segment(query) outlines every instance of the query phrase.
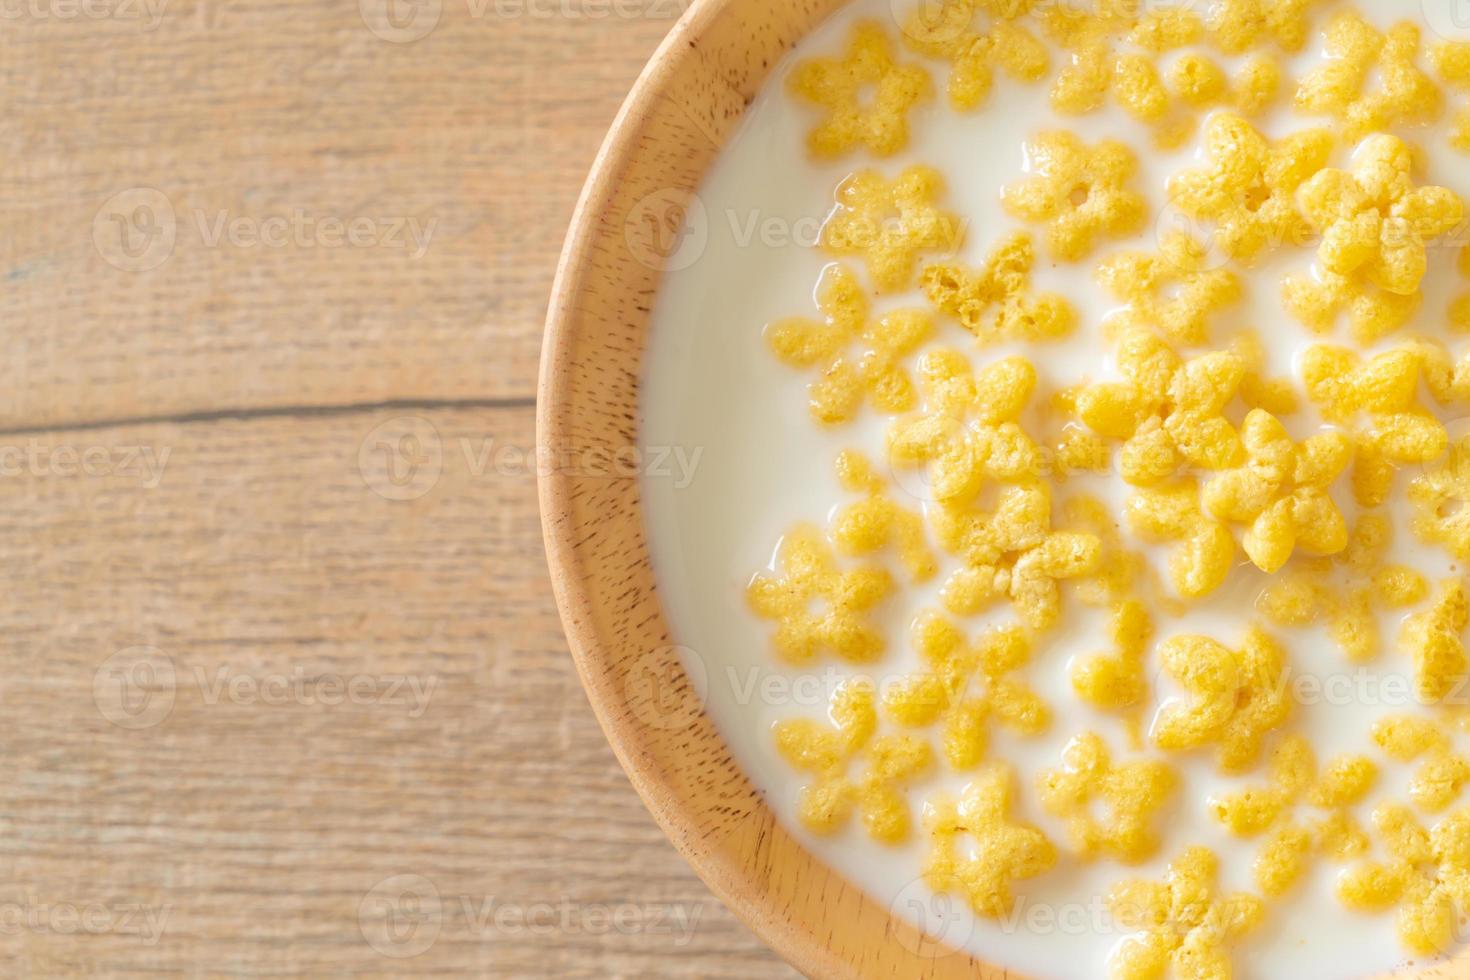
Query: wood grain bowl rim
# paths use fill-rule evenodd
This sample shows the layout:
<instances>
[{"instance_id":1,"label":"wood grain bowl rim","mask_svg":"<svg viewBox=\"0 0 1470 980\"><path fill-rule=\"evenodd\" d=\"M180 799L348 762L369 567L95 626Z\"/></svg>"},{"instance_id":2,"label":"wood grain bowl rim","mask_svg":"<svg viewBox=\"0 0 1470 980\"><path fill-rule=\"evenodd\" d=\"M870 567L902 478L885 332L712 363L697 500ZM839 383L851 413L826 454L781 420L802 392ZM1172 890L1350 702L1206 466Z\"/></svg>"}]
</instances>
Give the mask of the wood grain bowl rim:
<instances>
[{"instance_id":1,"label":"wood grain bowl rim","mask_svg":"<svg viewBox=\"0 0 1470 980\"><path fill-rule=\"evenodd\" d=\"M788 833L733 760L686 677L655 591L644 537L638 481L552 466L537 475L543 531L552 587L573 658L596 716L631 782L666 835L714 893L785 960L809 975L825 977L1014 977L924 935L817 860ZM769 72L791 45L846 0L695 0L654 54L620 110L596 158L576 208L553 284L538 381L536 446L552 461L587 450L608 451L637 445L637 390L646 330L659 275L657 264L639 260L625 224L642 200L669 189L692 193ZM663 697L676 700L672 725Z\"/></svg>"}]
</instances>

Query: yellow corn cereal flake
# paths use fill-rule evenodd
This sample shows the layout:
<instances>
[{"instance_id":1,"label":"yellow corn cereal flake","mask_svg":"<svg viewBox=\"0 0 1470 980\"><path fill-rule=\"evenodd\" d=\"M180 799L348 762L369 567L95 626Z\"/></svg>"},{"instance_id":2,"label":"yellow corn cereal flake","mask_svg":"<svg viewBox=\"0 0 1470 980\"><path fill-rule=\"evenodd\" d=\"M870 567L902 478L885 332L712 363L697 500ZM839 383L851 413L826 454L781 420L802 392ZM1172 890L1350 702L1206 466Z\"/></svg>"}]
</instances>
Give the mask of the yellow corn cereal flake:
<instances>
[{"instance_id":1,"label":"yellow corn cereal flake","mask_svg":"<svg viewBox=\"0 0 1470 980\"><path fill-rule=\"evenodd\" d=\"M1179 173L1168 182L1170 205L1189 217L1213 222L1217 242L1228 256L1248 260L1274 248L1306 244L1311 230L1297 208L1295 196L1299 187L1327 164L1335 140L1328 129L1303 129L1272 143L1239 115L1221 112L1210 118L1204 135L1208 166Z\"/></svg>"},{"instance_id":2,"label":"yellow corn cereal flake","mask_svg":"<svg viewBox=\"0 0 1470 980\"><path fill-rule=\"evenodd\" d=\"M1066 528L1087 533L1098 540L1100 548L1099 561L1093 573L1075 580L1076 593L1081 601L1090 605L1115 608L1135 597L1137 584L1148 570L1143 557L1139 552L1126 548L1118 526L1109 508L1095 497L1080 495L1067 500L1063 509L1063 523ZM1115 632L1115 644L1123 644Z\"/></svg>"},{"instance_id":3,"label":"yellow corn cereal flake","mask_svg":"<svg viewBox=\"0 0 1470 980\"><path fill-rule=\"evenodd\" d=\"M1090 732L1073 738L1064 751L1061 768L1042 772L1038 780L1039 800L1048 813L1065 821L1073 850L1082 861L1111 856L1126 864L1137 863L1151 857L1161 845L1157 825L1159 811L1168 803L1178 786L1178 776L1171 767L1158 761L1140 760L1115 764L1102 737ZM1094 813L1100 807L1106 816Z\"/></svg>"},{"instance_id":4,"label":"yellow corn cereal flake","mask_svg":"<svg viewBox=\"0 0 1470 980\"><path fill-rule=\"evenodd\" d=\"M1467 655L1462 636L1470 617L1470 602L1462 582L1457 577L1440 582L1437 596L1429 609L1411 617L1404 622L1399 639L1400 647L1410 654L1416 671L1416 693L1422 704L1436 704L1462 693L1470 660Z\"/></svg>"},{"instance_id":5,"label":"yellow corn cereal flake","mask_svg":"<svg viewBox=\"0 0 1470 980\"><path fill-rule=\"evenodd\" d=\"M1354 12L1344 12L1334 17L1326 28L1328 58L1303 78L1296 94L1296 108L1305 113L1330 115L1340 123L1347 139L1356 140L1371 132L1387 130L1401 125L1423 125L1434 121L1442 111L1442 94L1432 80L1418 67L1421 40L1419 28L1406 20L1395 25L1385 34L1375 29Z\"/></svg>"},{"instance_id":6,"label":"yellow corn cereal flake","mask_svg":"<svg viewBox=\"0 0 1470 980\"><path fill-rule=\"evenodd\" d=\"M1202 496L1205 508L1218 520L1250 524L1242 542L1245 553L1258 568L1269 573L1281 568L1297 547L1315 556L1341 552L1348 544L1347 523L1329 494L1330 486L1349 463L1353 451L1350 439L1338 432L1322 432L1295 444L1277 418L1258 408L1247 415L1240 432L1247 456L1245 464L1212 476L1204 486Z\"/></svg>"},{"instance_id":7,"label":"yellow corn cereal flake","mask_svg":"<svg viewBox=\"0 0 1470 980\"><path fill-rule=\"evenodd\" d=\"M1431 64L1442 81L1449 87L1463 91L1470 89L1470 43L1455 42L1438 45L1430 49L1429 56ZM1462 105L1456 108L1449 136L1450 145L1463 152L1470 151L1470 106Z\"/></svg>"},{"instance_id":8,"label":"yellow corn cereal flake","mask_svg":"<svg viewBox=\"0 0 1470 980\"><path fill-rule=\"evenodd\" d=\"M1443 425L1417 402L1417 394L1422 362L1420 353L1408 347L1386 351L1365 362L1352 350L1315 344L1301 355L1301 374L1309 398L1320 407L1329 422L1356 424L1361 417L1367 418L1367 428L1358 434L1353 489L1359 504L1372 507L1383 503L1391 487L1395 465L1429 463L1442 456L1449 440Z\"/></svg>"},{"instance_id":9,"label":"yellow corn cereal flake","mask_svg":"<svg viewBox=\"0 0 1470 980\"><path fill-rule=\"evenodd\" d=\"M951 69L947 90L950 105L957 111L973 110L984 103L992 87L996 69L1021 82L1037 82L1046 74L1050 65L1050 55L1043 42L1018 22L1034 5L1034 0L1020 0L1010 3L980 3L975 0L941 0L937 3L921 1L903 24L904 42L917 53L950 61ZM983 7L989 19L989 26L982 32L973 25L978 7Z\"/></svg>"},{"instance_id":10,"label":"yellow corn cereal flake","mask_svg":"<svg viewBox=\"0 0 1470 980\"><path fill-rule=\"evenodd\" d=\"M1071 682L1074 690L1081 699L1100 709L1118 711L1140 706L1148 694L1148 682L1144 665L1144 656L1153 632L1153 623L1144 606L1135 599L1119 603L1112 612L1110 627L1110 639L1114 649L1110 652L1097 654L1077 662L1071 671Z\"/></svg>"},{"instance_id":11,"label":"yellow corn cereal flake","mask_svg":"<svg viewBox=\"0 0 1470 980\"><path fill-rule=\"evenodd\" d=\"M761 573L747 587L748 604L758 616L778 622L773 644L780 657L790 663L808 663L827 650L852 663L872 663L885 650L882 636L868 620L868 611L893 592L894 584L886 570L868 564L849 571L840 570L831 548L815 527L799 526L783 537L778 553L778 574ZM817 614L811 611L813 604L827 607Z\"/></svg>"},{"instance_id":12,"label":"yellow corn cereal flake","mask_svg":"<svg viewBox=\"0 0 1470 980\"><path fill-rule=\"evenodd\" d=\"M1213 351L1185 362L1166 342L1147 331L1135 328L1125 331L1118 342L1117 364L1124 381L1095 383L1081 390L1076 397L1077 418L1100 436L1124 441L1118 465L1123 479L1134 486L1154 486L1174 475L1182 463L1213 470L1243 464L1246 454L1238 432L1222 414L1245 378L1246 361L1231 351Z\"/></svg>"},{"instance_id":13,"label":"yellow corn cereal flake","mask_svg":"<svg viewBox=\"0 0 1470 980\"><path fill-rule=\"evenodd\" d=\"M1296 53L1304 47L1308 35L1310 12L1324 0L1220 0L1213 12L1209 25L1209 35L1222 52L1235 55L1272 42L1286 53Z\"/></svg>"},{"instance_id":14,"label":"yellow corn cereal flake","mask_svg":"<svg viewBox=\"0 0 1470 980\"><path fill-rule=\"evenodd\" d=\"M1470 561L1470 436L1453 444L1443 463L1428 470L1410 481L1407 496L1413 511L1412 531L1422 542L1440 545L1460 561Z\"/></svg>"},{"instance_id":15,"label":"yellow corn cereal flake","mask_svg":"<svg viewBox=\"0 0 1470 980\"><path fill-rule=\"evenodd\" d=\"M1031 235L1018 232L1001 241L981 268L972 272L957 264L928 265L921 274L921 284L931 303L944 312L954 317L983 344L1001 341L1029 341L1042 342L1061 339L1072 333L1078 321L1077 311L1066 300L1055 294L1031 295L1030 281L1035 255Z\"/></svg>"},{"instance_id":16,"label":"yellow corn cereal flake","mask_svg":"<svg viewBox=\"0 0 1470 980\"><path fill-rule=\"evenodd\" d=\"M861 813L863 825L871 837L885 843L898 843L909 837L911 818L904 792L907 783L933 767L932 751L926 741L907 735L877 735L876 692L870 683L855 681L841 686L832 699L831 712L835 728L806 718L781 721L775 732L778 751L794 769L816 776L816 781L802 790L797 813L804 826L816 833L829 834L843 828L854 809ZM854 762L864 763L855 779L848 774Z\"/></svg>"},{"instance_id":17,"label":"yellow corn cereal flake","mask_svg":"<svg viewBox=\"0 0 1470 980\"><path fill-rule=\"evenodd\" d=\"M789 88L796 96L825 110L826 118L808 134L808 145L814 157L830 159L842 156L863 145L879 156L890 156L908 144L908 110L932 96L932 85L928 73L918 66L897 64L894 59L891 42L881 26L869 20L854 25L846 52L842 58L814 58L798 64L789 79ZM865 92L872 91L871 102L865 106L861 99Z\"/></svg>"},{"instance_id":18,"label":"yellow corn cereal flake","mask_svg":"<svg viewBox=\"0 0 1470 980\"><path fill-rule=\"evenodd\" d=\"M987 481L1030 479L1041 474L1042 462L1040 450L1018 423L1037 385L1036 368L1022 356L992 361L976 375L965 355L947 348L925 353L918 362L924 413L897 421L888 429L888 454L891 465L902 470L926 466L930 490L937 501L970 500Z\"/></svg>"},{"instance_id":19,"label":"yellow corn cereal flake","mask_svg":"<svg viewBox=\"0 0 1470 980\"><path fill-rule=\"evenodd\" d=\"M1401 762L1410 762L1424 755L1446 751L1450 748L1450 741L1439 725L1429 718L1409 715L1386 717L1375 724L1372 730L1372 737L1376 745L1392 759Z\"/></svg>"},{"instance_id":20,"label":"yellow corn cereal flake","mask_svg":"<svg viewBox=\"0 0 1470 980\"><path fill-rule=\"evenodd\" d=\"M966 641L961 630L936 613L922 615L913 625L913 644L927 668L924 672L907 676L885 692L884 708L899 725L912 728L940 724L943 754L950 767L958 771L971 769L983 760L988 743L989 725L993 722L1021 735L1032 736L1043 732L1051 725L1051 710L1045 701L1014 673L1029 663L1034 645L1024 630L1014 626L992 629L981 634L973 644Z\"/></svg>"},{"instance_id":21,"label":"yellow corn cereal flake","mask_svg":"<svg viewBox=\"0 0 1470 980\"><path fill-rule=\"evenodd\" d=\"M1119 253L1100 263L1097 279L1108 291L1129 305L1115 318L1120 329L1153 328L1173 342L1188 345L1202 344L1208 337L1209 320L1213 314L1236 303L1242 295L1240 282L1231 271L1208 267L1205 250L1187 235L1175 233L1164 237L1159 253L1128 251Z\"/></svg>"},{"instance_id":22,"label":"yellow corn cereal flake","mask_svg":"<svg viewBox=\"0 0 1470 980\"><path fill-rule=\"evenodd\" d=\"M1329 561L1305 562L1273 578L1257 599L1256 609L1270 621L1280 626L1303 626L1327 620L1329 636L1352 662L1365 662L1377 656L1381 648L1379 612L1406 608L1417 604L1428 596L1428 583L1420 573L1410 567L1386 562L1392 530L1385 516L1370 513L1361 515L1350 532L1347 547Z\"/></svg>"},{"instance_id":23,"label":"yellow corn cereal flake","mask_svg":"<svg viewBox=\"0 0 1470 980\"><path fill-rule=\"evenodd\" d=\"M1228 980L1232 973L1228 949L1258 926L1263 918L1263 904L1257 897L1243 893L1218 895L1218 858L1207 848L1195 846L1187 848L1171 863L1164 882L1135 879L1123 881L1110 892L1108 902L1115 918L1122 926L1143 931L1120 942L1109 960L1109 975L1115 980L1158 980L1172 968L1175 976L1214 980Z\"/></svg>"},{"instance_id":24,"label":"yellow corn cereal flake","mask_svg":"<svg viewBox=\"0 0 1470 980\"><path fill-rule=\"evenodd\" d=\"M1172 483L1143 489L1128 499L1125 512L1130 527L1146 540L1178 543L1168 560L1169 578L1176 592L1186 599L1198 599L1211 593L1223 583L1235 561L1235 543L1227 526L1206 516L1200 506L1198 484L1191 478Z\"/></svg>"},{"instance_id":25,"label":"yellow corn cereal flake","mask_svg":"<svg viewBox=\"0 0 1470 980\"><path fill-rule=\"evenodd\" d=\"M958 802L943 798L930 802L925 819L931 838L931 849L925 868L925 878L930 887L941 894L956 893L962 895L978 916L995 919L1005 917L1015 906L1015 883L1042 875L1056 864L1057 856L1055 847L1040 830L1029 824L1014 821L1011 815L1013 777L1008 768L999 767L982 772L965 788Z\"/></svg>"},{"instance_id":26,"label":"yellow corn cereal flake","mask_svg":"<svg viewBox=\"0 0 1470 980\"><path fill-rule=\"evenodd\" d=\"M931 578L937 570L937 562L927 543L923 518L919 513L900 506L886 492L885 483L874 470L870 461L859 452L848 450L839 455L837 465L839 480L847 491L865 494L865 498L841 509L835 517L832 536L837 549L848 556L866 556L890 547L895 548L911 579L919 583Z\"/></svg>"},{"instance_id":27,"label":"yellow corn cereal flake","mask_svg":"<svg viewBox=\"0 0 1470 980\"><path fill-rule=\"evenodd\" d=\"M1413 155L1408 145L1394 135L1376 134L1365 140L1356 153L1352 172L1330 168L1320 170L1300 187L1298 198L1304 215L1311 227L1323 236L1317 255L1327 273L1340 276L1361 275L1377 287L1396 295L1412 295L1419 287L1428 265L1425 242L1453 229L1463 219L1463 203L1453 191L1439 186L1415 186L1412 175Z\"/></svg>"},{"instance_id":28,"label":"yellow corn cereal flake","mask_svg":"<svg viewBox=\"0 0 1470 980\"><path fill-rule=\"evenodd\" d=\"M1229 773L1246 771L1258 760L1264 735L1282 725L1292 713L1286 686L1284 652L1274 640L1254 626L1247 631L1241 650L1233 650L1206 636L1181 634L1164 641L1156 651L1165 673L1184 690L1184 697L1166 701L1155 717L1151 734L1154 744L1168 751L1183 751L1214 743L1220 770Z\"/></svg>"},{"instance_id":29,"label":"yellow corn cereal flake","mask_svg":"<svg viewBox=\"0 0 1470 980\"><path fill-rule=\"evenodd\" d=\"M1361 802L1376 782L1378 771L1372 761L1360 756L1341 756L1330 761L1319 773L1317 759L1307 740L1297 735L1283 739L1271 753L1269 786L1211 798L1212 814L1234 835L1247 838L1267 835L1253 866L1255 885L1265 896L1282 896L1299 880L1316 853L1341 861L1365 852L1370 845L1365 833L1346 808ZM1313 821L1296 820L1298 808L1304 804L1327 812Z\"/></svg>"},{"instance_id":30,"label":"yellow corn cereal flake","mask_svg":"<svg viewBox=\"0 0 1470 980\"><path fill-rule=\"evenodd\" d=\"M1427 812L1440 812L1456 800L1470 777L1470 761L1452 751L1452 742L1446 733L1430 719L1412 716L1398 716L1384 719L1374 725L1373 734L1375 742L1389 757L1401 762L1421 761L1408 786L1410 797L1419 808Z\"/></svg>"},{"instance_id":31,"label":"yellow corn cereal flake","mask_svg":"<svg viewBox=\"0 0 1470 980\"><path fill-rule=\"evenodd\" d=\"M1363 912L1379 912L1397 907L1397 933L1404 947L1414 954L1431 955L1447 949L1453 942L1459 916L1470 907L1470 811L1460 809L1426 830L1405 806L1386 803L1374 811L1373 822L1393 863L1369 862L1348 870L1337 881L1338 897L1347 908Z\"/></svg>"},{"instance_id":32,"label":"yellow corn cereal flake","mask_svg":"<svg viewBox=\"0 0 1470 980\"><path fill-rule=\"evenodd\" d=\"M942 504L931 511L931 521L942 548L961 557L964 564L947 579L940 597L946 609L956 615L974 615L1000 599L1008 599L1020 620L1033 630L1047 630L1059 620L1061 602L1060 581L1088 576L1097 570L1101 557L1101 542L1091 533L1053 530L1051 494L1047 483L1031 481L1003 488L994 512Z\"/></svg>"},{"instance_id":33,"label":"yellow corn cereal flake","mask_svg":"<svg viewBox=\"0 0 1470 980\"><path fill-rule=\"evenodd\" d=\"M1146 203L1131 186L1139 166L1133 152L1120 142L1106 139L1090 148L1071 132L1053 131L1040 134L1026 145L1032 176L1003 190L1003 201L1008 212L1024 220L1047 225L1047 245L1052 255L1063 261L1076 261L1086 257L1102 239L1127 236L1142 229L1146 216Z\"/></svg>"},{"instance_id":34,"label":"yellow corn cereal flake","mask_svg":"<svg viewBox=\"0 0 1470 980\"><path fill-rule=\"evenodd\" d=\"M865 402L882 412L896 413L912 409L916 403L915 387L902 361L930 336L933 326L925 312L914 310L898 310L870 322L868 300L855 276L840 264L828 265L818 288L818 301L824 320L792 318L774 322L766 329L766 341L778 358L794 368L816 368L821 372L809 387L811 416L823 424L841 424L852 420Z\"/></svg>"},{"instance_id":35,"label":"yellow corn cereal flake","mask_svg":"<svg viewBox=\"0 0 1470 980\"><path fill-rule=\"evenodd\" d=\"M818 239L822 249L835 256L857 256L864 260L869 275L880 292L894 292L910 286L919 254L931 252L952 253L963 243L963 225L955 216L938 208L935 203L946 187L941 176L931 168L918 166L908 168L891 181L872 171L861 171L841 182L836 193L836 206L823 225Z\"/></svg>"}]
</instances>

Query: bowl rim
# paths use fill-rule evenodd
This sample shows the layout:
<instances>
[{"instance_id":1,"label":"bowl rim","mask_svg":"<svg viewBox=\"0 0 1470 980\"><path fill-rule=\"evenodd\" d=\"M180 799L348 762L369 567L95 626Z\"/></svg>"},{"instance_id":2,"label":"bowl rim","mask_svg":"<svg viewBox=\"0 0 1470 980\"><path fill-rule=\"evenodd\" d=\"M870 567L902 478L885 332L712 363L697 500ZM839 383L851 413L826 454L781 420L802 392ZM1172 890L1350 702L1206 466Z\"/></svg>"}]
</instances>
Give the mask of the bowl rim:
<instances>
[{"instance_id":1,"label":"bowl rim","mask_svg":"<svg viewBox=\"0 0 1470 980\"><path fill-rule=\"evenodd\" d=\"M1014 978L1019 976L934 938L854 886L809 851L786 830L716 736L725 763L734 768L720 799L744 807L740 858L714 841L649 744L653 741L631 721L612 674L633 669L613 657L614 638L601 637L595 618L598 597L589 583L596 572L581 553L585 536L570 534L578 488L575 477L554 467L538 468L538 502L552 590L580 681L613 752L656 823L708 888L785 961L807 975L844 978L910 976L945 978ZM589 287L599 246L613 253L629 251L624 235L612 235L613 209L650 132L673 101L686 122L698 114L671 97L681 71L693 73L706 88L718 90L709 119L693 126L710 154L694 175L691 192L719 151L738 121L782 54L847 0L694 0L652 55L618 112L596 156L573 213L551 291L537 382L536 441L538 452L573 445L577 435L570 420L571 371L579 367L569 355L586 312L577 301ZM757 67L748 58L741 70L751 91L743 93L719 62L741 44L766 50ZM653 614L663 627L663 612L655 595ZM714 731L701 704L698 722ZM630 398L637 406L636 381Z\"/></svg>"},{"instance_id":2,"label":"bowl rim","mask_svg":"<svg viewBox=\"0 0 1470 980\"><path fill-rule=\"evenodd\" d=\"M560 512L560 498L569 491L559 473L539 472L538 501L552 590L574 664L595 717L626 776L667 839L710 891L788 964L826 976L860 976L839 959L814 956L810 943L766 904L754 882L744 875L723 873L713 866L712 855L694 847L694 829L680 808L667 805L667 794L644 758L630 751L625 720L614 715L606 701L593 693L598 682L591 669L599 641L589 624L576 547L547 516ZM560 400L564 381L558 354L573 328L574 304L567 300L581 293L589 272L588 259L601 229L595 217L609 210L620 177L631 165L654 103L673 73L671 62L682 49L694 49L703 33L739 0L693 0L651 55L616 114L596 154L576 204L553 280L539 364L536 399L536 445L541 448L561 443L560 416L553 408Z\"/></svg>"}]
</instances>

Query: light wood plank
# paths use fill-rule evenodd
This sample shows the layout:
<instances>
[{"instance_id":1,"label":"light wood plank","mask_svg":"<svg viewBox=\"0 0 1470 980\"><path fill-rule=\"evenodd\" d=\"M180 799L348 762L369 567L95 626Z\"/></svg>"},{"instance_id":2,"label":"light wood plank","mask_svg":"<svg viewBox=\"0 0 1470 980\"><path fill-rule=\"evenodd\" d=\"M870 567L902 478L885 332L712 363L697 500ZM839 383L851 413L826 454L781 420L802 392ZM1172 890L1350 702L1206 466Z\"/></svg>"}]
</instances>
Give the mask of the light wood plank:
<instances>
[{"instance_id":1,"label":"light wood plank","mask_svg":"<svg viewBox=\"0 0 1470 980\"><path fill-rule=\"evenodd\" d=\"M794 976L706 891L663 838L614 761L576 679L548 592L532 479L513 452L533 445L532 411L523 408L416 412L410 423L382 411L106 428L0 439L0 536L8 551L0 576L0 683L9 723L0 729L0 923L12 907L51 921L49 909L98 904L99 933L63 936L42 925L0 930L0 958L10 971L40 975L161 971L322 975L329 972L541 976ZM416 958L379 954L364 937L359 908L376 885L401 874L429 879L441 897L438 938ZM166 916L161 937L151 946L123 910L136 905ZM318 704L327 675L364 685L348 704ZM134 446L167 461L154 479L122 464ZM430 695L421 713L386 681L406 674ZM386 462L403 463L418 458L420 478L389 483ZM130 671L168 657L175 683ZM257 687L273 678L302 682L301 693ZM690 933L672 931L670 915L694 924ZM439 477L423 480L439 447ZM525 912L556 928L520 924ZM71 473L74 453L93 474Z\"/></svg>"},{"instance_id":2,"label":"light wood plank","mask_svg":"<svg viewBox=\"0 0 1470 980\"><path fill-rule=\"evenodd\" d=\"M626 16L563 16L603 9L610 0L467 0L422 0L441 9L433 32L411 44L382 40L365 23L385 0L282 4L271 0L94 0L100 8L140 12L106 19L56 14L80 8L76 0L28 0L0 35L0 89L7 93L0 123L0 314L0 425L41 424L230 408L375 402L388 399L530 397L553 266L586 168L632 80L678 11L668 0L618 1ZM284 246L246 244L299 212L304 233L287 226ZM131 222L136 256L121 259L114 213ZM423 253L394 227L411 219L420 223ZM329 223L366 222L354 247ZM146 234L172 224L175 243ZM163 5L154 26L145 8Z\"/></svg>"}]
</instances>

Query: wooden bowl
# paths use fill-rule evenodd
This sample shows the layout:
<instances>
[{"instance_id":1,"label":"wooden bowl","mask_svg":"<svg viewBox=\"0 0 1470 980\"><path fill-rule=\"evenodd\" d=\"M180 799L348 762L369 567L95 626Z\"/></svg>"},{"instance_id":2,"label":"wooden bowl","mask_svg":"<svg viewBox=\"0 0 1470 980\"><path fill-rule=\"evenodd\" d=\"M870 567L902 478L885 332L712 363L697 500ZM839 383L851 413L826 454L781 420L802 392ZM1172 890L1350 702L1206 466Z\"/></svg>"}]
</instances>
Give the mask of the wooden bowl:
<instances>
[{"instance_id":1,"label":"wooden bowl","mask_svg":"<svg viewBox=\"0 0 1470 980\"><path fill-rule=\"evenodd\" d=\"M1002 972L930 939L819 862L786 832L733 760L688 681L655 590L641 516L639 480L575 467L547 466L538 487L550 570L569 644L595 712L631 781L670 839L713 891L786 960L809 975L824 977L1000 977ZM659 48L626 101L594 164L574 217L552 294L538 392L538 444L550 459L614 459L637 448L640 376L652 301L659 284L658 224L677 212L678 199L693 190L772 68L794 43L841 3L835 0L697 0Z\"/></svg>"},{"instance_id":2,"label":"wooden bowl","mask_svg":"<svg viewBox=\"0 0 1470 980\"><path fill-rule=\"evenodd\" d=\"M630 780L670 839L714 893L794 967L816 977L997 978L1018 976L926 935L816 859L789 834L735 763L687 675L656 591L642 520L639 477L616 475L616 467L551 466L542 471L538 490L552 582L570 647L594 710ZM674 234L682 222L681 200L691 195L779 58L844 0L697 0L656 52L622 108L593 166L574 216L552 292L538 388L538 445L549 460L614 460L639 450L639 385L651 312L665 254L658 236ZM1428 979L1470 977L1469 949L1446 962L1394 970L1383 977Z\"/></svg>"}]
</instances>

